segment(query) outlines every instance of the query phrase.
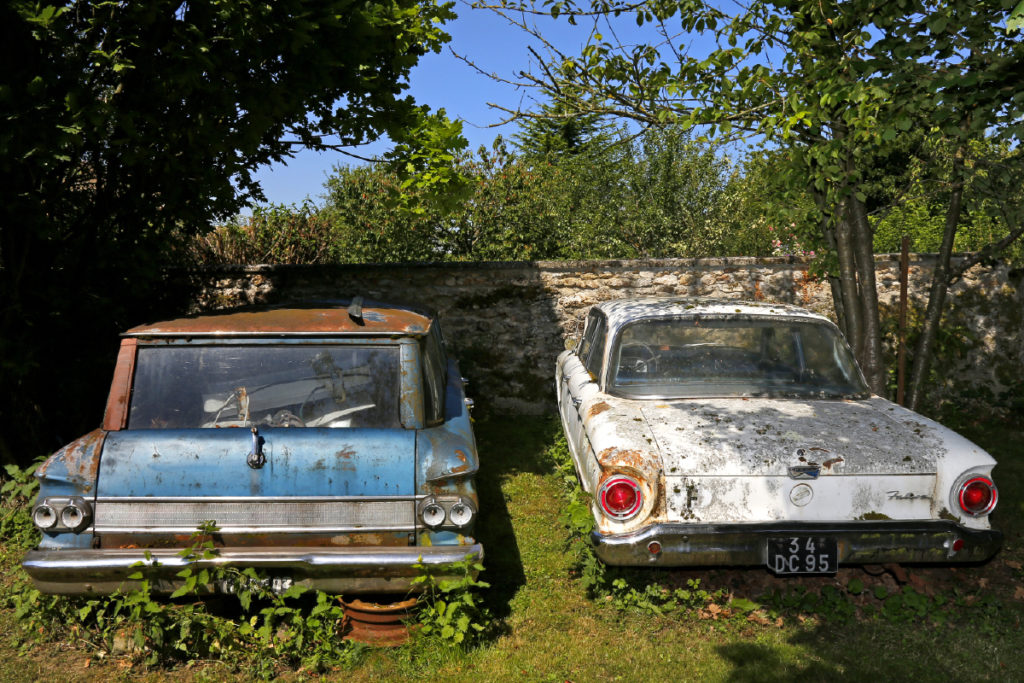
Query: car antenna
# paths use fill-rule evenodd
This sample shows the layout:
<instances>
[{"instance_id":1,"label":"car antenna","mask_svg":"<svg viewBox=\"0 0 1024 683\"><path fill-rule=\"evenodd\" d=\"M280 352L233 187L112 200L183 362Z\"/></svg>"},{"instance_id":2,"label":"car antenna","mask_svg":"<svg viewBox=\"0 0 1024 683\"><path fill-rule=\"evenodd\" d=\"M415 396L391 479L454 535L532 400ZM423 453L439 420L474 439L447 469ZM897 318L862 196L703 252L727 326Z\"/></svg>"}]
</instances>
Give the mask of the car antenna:
<instances>
[{"instance_id":1,"label":"car antenna","mask_svg":"<svg viewBox=\"0 0 1024 683\"><path fill-rule=\"evenodd\" d=\"M348 314L353 321L360 325L364 325L362 308L363 300L363 296L354 296L351 302L347 309Z\"/></svg>"}]
</instances>

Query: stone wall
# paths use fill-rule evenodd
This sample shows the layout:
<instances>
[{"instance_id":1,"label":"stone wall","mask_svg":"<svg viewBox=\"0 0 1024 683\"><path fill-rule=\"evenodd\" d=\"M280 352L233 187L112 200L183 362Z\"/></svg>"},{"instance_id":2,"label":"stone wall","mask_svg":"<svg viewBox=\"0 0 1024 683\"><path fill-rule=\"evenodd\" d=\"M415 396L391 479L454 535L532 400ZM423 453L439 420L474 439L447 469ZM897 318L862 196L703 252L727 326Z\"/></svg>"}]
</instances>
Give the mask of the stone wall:
<instances>
[{"instance_id":1,"label":"stone wall","mask_svg":"<svg viewBox=\"0 0 1024 683\"><path fill-rule=\"evenodd\" d=\"M481 410L539 414L552 408L553 361L591 304L608 299L638 296L703 296L784 302L802 306L834 318L829 286L808 273L809 262L794 258L713 258L602 261L323 266L250 266L201 273L202 291L194 307L194 313L250 303L279 303L360 295L371 299L419 304L439 313L451 352L459 359L463 374L471 380L470 391ZM1022 401L1020 372L1024 365L1024 273L1000 263L976 267L950 289L950 312L943 329L957 332L944 340L940 389L932 398L966 396L989 404ZM877 258L878 288L884 311L898 309L898 257L883 254ZM910 286L913 303L923 311L934 256L916 255L911 257Z\"/></svg>"}]
</instances>

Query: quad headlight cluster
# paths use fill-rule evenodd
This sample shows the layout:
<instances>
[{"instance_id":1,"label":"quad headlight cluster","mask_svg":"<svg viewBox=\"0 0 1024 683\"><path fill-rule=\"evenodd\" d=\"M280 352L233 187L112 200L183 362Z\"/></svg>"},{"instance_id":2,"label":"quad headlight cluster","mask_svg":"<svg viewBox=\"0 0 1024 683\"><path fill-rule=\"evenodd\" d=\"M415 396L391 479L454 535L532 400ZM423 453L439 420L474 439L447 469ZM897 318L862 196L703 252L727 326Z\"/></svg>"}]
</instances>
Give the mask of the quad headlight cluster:
<instances>
[{"instance_id":1,"label":"quad headlight cluster","mask_svg":"<svg viewBox=\"0 0 1024 683\"><path fill-rule=\"evenodd\" d=\"M420 518L424 525L430 528L449 527L466 528L474 521L477 509L470 499L460 496L449 497L429 496L421 501L418 509Z\"/></svg>"},{"instance_id":2,"label":"quad headlight cluster","mask_svg":"<svg viewBox=\"0 0 1024 683\"><path fill-rule=\"evenodd\" d=\"M92 506L83 497L47 497L32 509L32 519L34 524L43 531L71 531L77 533L88 527L92 520Z\"/></svg>"}]
</instances>

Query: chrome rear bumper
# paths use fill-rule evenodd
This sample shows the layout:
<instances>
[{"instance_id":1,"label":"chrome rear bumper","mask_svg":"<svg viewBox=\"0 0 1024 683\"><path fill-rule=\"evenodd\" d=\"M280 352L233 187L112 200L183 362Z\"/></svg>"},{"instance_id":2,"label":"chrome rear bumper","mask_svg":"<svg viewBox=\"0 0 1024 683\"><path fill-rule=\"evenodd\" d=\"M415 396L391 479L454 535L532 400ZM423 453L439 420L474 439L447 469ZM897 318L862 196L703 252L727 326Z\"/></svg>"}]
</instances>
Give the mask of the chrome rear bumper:
<instances>
[{"instance_id":1,"label":"chrome rear bumper","mask_svg":"<svg viewBox=\"0 0 1024 683\"><path fill-rule=\"evenodd\" d=\"M655 524L627 534L603 535L593 531L591 538L599 558L607 564L621 566L750 566L767 564L767 539L773 537L828 537L837 540L840 565L899 563L967 563L984 561L996 553L1003 542L1000 531L967 529L952 521L878 521L819 523L695 524ZM959 550L953 550L956 540L964 542Z\"/></svg>"},{"instance_id":2,"label":"chrome rear bumper","mask_svg":"<svg viewBox=\"0 0 1024 683\"><path fill-rule=\"evenodd\" d=\"M151 581L154 592L171 593L182 583L176 574L188 565L199 568L228 565L241 568L253 567L269 578L279 579L332 593L405 593L415 588L410 581L421 573L413 565L425 564L437 579L457 578L452 565L469 557L478 561L484 556L481 544L459 546L352 548L302 548L274 547L238 549L220 548L215 557L188 561L181 557L179 549L151 549L147 560L144 549L83 550L79 549L29 551L22 564L40 592L57 594L107 594L136 587L139 583L128 576L141 571ZM219 586L206 586L206 590L217 591Z\"/></svg>"}]
</instances>

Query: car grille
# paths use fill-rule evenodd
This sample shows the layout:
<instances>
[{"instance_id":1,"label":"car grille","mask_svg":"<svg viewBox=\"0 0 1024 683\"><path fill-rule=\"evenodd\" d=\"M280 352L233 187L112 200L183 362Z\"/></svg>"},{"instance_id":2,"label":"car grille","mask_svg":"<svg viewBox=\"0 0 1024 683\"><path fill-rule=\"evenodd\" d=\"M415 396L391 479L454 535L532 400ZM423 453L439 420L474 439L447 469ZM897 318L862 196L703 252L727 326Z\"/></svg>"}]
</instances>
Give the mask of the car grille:
<instances>
[{"instance_id":1,"label":"car grille","mask_svg":"<svg viewBox=\"0 0 1024 683\"><path fill-rule=\"evenodd\" d=\"M169 533L191 534L200 524L212 520L223 533L263 532L302 532L415 531L415 498L410 497L398 499L288 499L266 498L242 499L204 499L100 498L95 503L95 532L99 534L132 532Z\"/></svg>"}]
</instances>

